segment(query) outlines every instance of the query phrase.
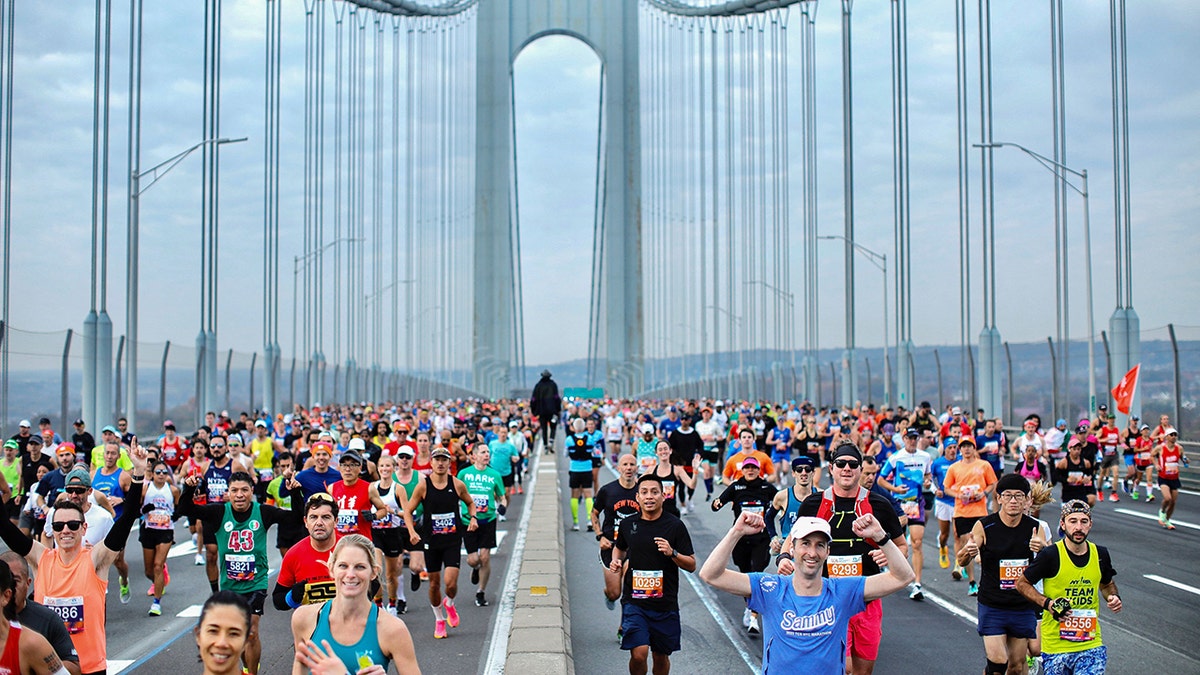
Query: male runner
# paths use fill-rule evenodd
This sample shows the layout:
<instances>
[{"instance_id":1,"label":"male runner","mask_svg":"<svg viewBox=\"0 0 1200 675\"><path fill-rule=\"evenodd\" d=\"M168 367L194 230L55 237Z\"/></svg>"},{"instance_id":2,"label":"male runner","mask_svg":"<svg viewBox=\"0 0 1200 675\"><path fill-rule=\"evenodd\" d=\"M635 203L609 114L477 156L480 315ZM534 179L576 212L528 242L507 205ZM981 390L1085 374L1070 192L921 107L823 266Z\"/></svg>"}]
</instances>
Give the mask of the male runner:
<instances>
[{"instance_id":1,"label":"male runner","mask_svg":"<svg viewBox=\"0 0 1200 675\"><path fill-rule=\"evenodd\" d=\"M274 478L276 448L276 441L270 436L266 421L259 419L254 424L254 436L250 439L249 450L250 456L253 461L253 467L258 478L258 483L255 488L256 498L261 502L266 502L267 489Z\"/></svg>"},{"instance_id":2,"label":"male runner","mask_svg":"<svg viewBox=\"0 0 1200 675\"><path fill-rule=\"evenodd\" d=\"M1029 640L1035 639L1039 612L1017 589L1017 580L1029 564L1032 555L1036 556L1048 543L1042 538L1041 525L1037 520L1025 514L1030 488L1029 480L1018 474L1006 474L997 480L996 491L1000 511L986 516L974 524L962 549L957 552L957 561L963 566L978 556L981 574L980 592L978 597L977 630L983 639L986 659L985 675L1022 675L1025 671Z\"/></svg>"},{"instance_id":3,"label":"male runner","mask_svg":"<svg viewBox=\"0 0 1200 675\"><path fill-rule=\"evenodd\" d=\"M457 478L465 484L475 505L477 529L463 533L464 547L468 554L467 561L472 570L471 583L476 586L475 604L480 607L489 606L485 591L490 575L490 551L497 546L497 517L507 509L508 493L502 475L491 464L491 445L478 443L472 451L473 464L459 471ZM503 425L499 425L500 438L492 444L499 442L506 444ZM462 518L470 517L465 505L460 508Z\"/></svg>"},{"instance_id":4,"label":"male runner","mask_svg":"<svg viewBox=\"0 0 1200 675\"><path fill-rule=\"evenodd\" d=\"M1113 502L1119 502L1118 489L1121 478L1119 474L1121 433L1116 424L1116 415L1108 412L1096 432L1097 441L1100 447L1102 455L1097 483L1098 497L1103 502L1106 481L1110 488L1109 500Z\"/></svg>"},{"instance_id":5,"label":"male runner","mask_svg":"<svg viewBox=\"0 0 1200 675\"><path fill-rule=\"evenodd\" d=\"M604 592L606 605L610 611L615 609L617 600L621 598L621 576L610 568L616 534L623 519L639 514L640 508L637 499L637 462L632 454L625 454L619 457L617 464L617 480L609 483L600 488L595 497L590 517L599 547L599 555L604 571Z\"/></svg>"},{"instance_id":6,"label":"male runner","mask_svg":"<svg viewBox=\"0 0 1200 675\"><path fill-rule=\"evenodd\" d=\"M340 456L338 465L341 478L329 486L329 491L336 501L338 506L336 529L340 536L357 533L371 539L371 523L376 509L386 508L381 500L373 500L370 495L368 482L361 479L364 463L363 458L357 450L349 449Z\"/></svg>"},{"instance_id":7,"label":"male runner","mask_svg":"<svg viewBox=\"0 0 1200 675\"><path fill-rule=\"evenodd\" d=\"M691 417L686 415L679 419L679 426L666 437L671 449L671 464L682 467L687 475L693 478L693 484L678 491L677 495L681 514L686 515L689 510L695 512L694 499L695 488L694 486L695 460L702 457L704 449L703 441L692 425Z\"/></svg>"},{"instance_id":8,"label":"male runner","mask_svg":"<svg viewBox=\"0 0 1200 675\"><path fill-rule=\"evenodd\" d=\"M1090 506L1094 506L1096 499L1093 476L1094 466L1092 459L1084 456L1084 451L1087 445L1078 435L1073 435L1067 442L1067 455L1055 464L1055 468L1059 476L1059 482L1061 486L1061 498L1063 503L1076 499L1086 500Z\"/></svg>"},{"instance_id":9,"label":"male runner","mask_svg":"<svg viewBox=\"0 0 1200 675\"><path fill-rule=\"evenodd\" d=\"M789 553L797 562L795 573L788 576L735 572L726 568L732 550L742 537L759 533L765 524L756 514L743 513L707 559L700 573L702 580L718 589L746 598L751 609L763 614L765 632L763 642L763 674L783 672L844 673L846 668L845 638L850 621L873 602L904 587L913 577L905 557L874 516L865 514L855 519L851 527L856 536L878 543L889 570L867 577L824 577L833 544L830 524L821 518L803 517L798 519L789 534Z\"/></svg>"},{"instance_id":10,"label":"male runner","mask_svg":"<svg viewBox=\"0 0 1200 675\"><path fill-rule=\"evenodd\" d=\"M21 626L44 636L55 652L70 675L80 675L79 657L64 623L58 614L31 598L32 580L30 566L26 559L11 550L0 555L0 563L8 566L13 577L14 591L11 604L15 619Z\"/></svg>"},{"instance_id":11,"label":"male runner","mask_svg":"<svg viewBox=\"0 0 1200 675\"><path fill-rule=\"evenodd\" d=\"M678 601L679 569L689 572L696 570L696 560L689 533L681 519L663 511L662 481L653 472L640 477L637 484L638 515L623 519L616 533L610 570L622 576L622 602L621 649L630 651L629 668L630 675L646 675L652 654L654 675L664 675L670 672L670 655L680 649L681 626Z\"/></svg>"},{"instance_id":12,"label":"male runner","mask_svg":"<svg viewBox=\"0 0 1200 675\"><path fill-rule=\"evenodd\" d=\"M568 468L569 474L570 501L573 522L572 531L579 531L579 514L582 504L585 515L591 511L592 507L593 476L592 467L593 450L590 444L590 437L586 430L586 423L577 417L572 423L572 433L566 437L565 446L569 462ZM589 521L588 528L590 532L592 527Z\"/></svg>"},{"instance_id":13,"label":"male runner","mask_svg":"<svg viewBox=\"0 0 1200 675\"><path fill-rule=\"evenodd\" d=\"M764 516L766 532L771 536L771 552L774 556L780 553L783 540L776 532L789 533L799 515L799 509L804 499L818 492L813 486L813 478L816 471L813 460L804 454L791 460L791 472L794 478L794 482L790 489L777 492ZM780 517L779 527L776 531L775 520L776 516Z\"/></svg>"},{"instance_id":14,"label":"male runner","mask_svg":"<svg viewBox=\"0 0 1200 675\"><path fill-rule=\"evenodd\" d=\"M1041 646L1044 675L1104 675L1107 664L1107 650L1102 641L1099 620L1101 599L1112 612L1120 612L1123 606L1114 579L1115 573L1108 549L1087 541L1092 525L1090 505L1080 500L1072 500L1063 504L1060 526L1065 534L1063 539L1042 551L1017 579L1017 590L1034 605L1044 609L1041 624ZM1044 585L1043 591L1038 591L1035 585L1040 580Z\"/></svg>"},{"instance_id":15,"label":"male runner","mask_svg":"<svg viewBox=\"0 0 1200 675\"><path fill-rule=\"evenodd\" d=\"M1139 483L1145 482L1145 491L1147 503L1153 501L1153 488L1149 480L1149 469L1153 462L1153 456L1152 451L1155 444L1150 439L1150 425L1142 424L1138 429L1139 435L1134 438L1130 439L1129 446L1133 456L1133 470L1131 494L1134 500L1138 500L1138 489Z\"/></svg>"},{"instance_id":16,"label":"male runner","mask_svg":"<svg viewBox=\"0 0 1200 675\"><path fill-rule=\"evenodd\" d=\"M948 468L944 481L943 492L955 499L954 516L955 550L960 551L976 522L988 514L987 497L994 493L997 479L991 465L979 457L974 441L968 437L958 443L962 458ZM957 565L952 572L952 578L957 581L962 579L964 566L969 581L968 596L978 595L978 584L975 578L974 564L968 561L966 565Z\"/></svg>"},{"instance_id":17,"label":"male runner","mask_svg":"<svg viewBox=\"0 0 1200 675\"><path fill-rule=\"evenodd\" d=\"M701 452L701 456L703 467L703 477L706 490L706 501L710 501L712 497L715 468L719 466L720 456L718 445L724 438L725 433L724 428L713 419L713 410L707 406L701 409L701 420L695 424L695 428L701 439L703 448Z\"/></svg>"},{"instance_id":18,"label":"male runner","mask_svg":"<svg viewBox=\"0 0 1200 675\"><path fill-rule=\"evenodd\" d=\"M217 543L215 554L208 557L212 565L220 568L220 577L216 580L210 579L210 585L218 585L217 590L228 590L241 594L252 607L251 628L241 660L251 675L257 675L262 648L259 638L259 626L268 590L267 530L276 523L301 520L303 516L303 498L299 483L289 474L284 476L286 486L291 493L292 507L290 511L267 505L261 505L253 501L254 479L250 474L238 471L231 474L227 481L227 501L216 503L211 499L211 481L208 504L194 505L194 496L200 483L200 477L192 476L186 480L179 507L182 514L202 520L204 533L213 532Z\"/></svg>"},{"instance_id":19,"label":"male runner","mask_svg":"<svg viewBox=\"0 0 1200 675\"><path fill-rule=\"evenodd\" d=\"M478 529L475 504L465 484L450 474L451 452L443 447L436 447L431 452L432 473L417 483L405 505L405 519L412 544L424 541L424 561L429 580L429 599L435 618L434 638L439 639L447 637L447 625L453 629L459 625L459 616L454 605L456 595L463 537L458 501L466 505L469 517L468 532ZM423 531L419 534L415 525L414 512L418 505L423 507L425 515ZM442 576L445 580L445 597L442 596Z\"/></svg>"},{"instance_id":20,"label":"male runner","mask_svg":"<svg viewBox=\"0 0 1200 675\"><path fill-rule=\"evenodd\" d=\"M123 548L138 514L136 509L127 509L105 538L103 544L89 549L84 544L88 526L79 505L70 500L61 500L56 505L52 523L55 548L48 548L24 535L7 519L0 519L0 536L10 549L25 558L32 568L34 579L34 600L57 612L66 626L79 656L81 671L85 674L104 673L107 667L105 595L109 570L119 549ZM140 503L146 468L146 452L133 438L129 455L133 466L131 487L126 497L133 503Z\"/></svg>"},{"instance_id":21,"label":"male runner","mask_svg":"<svg viewBox=\"0 0 1200 675\"><path fill-rule=\"evenodd\" d=\"M1177 441L1178 432L1173 426L1164 430L1164 441L1151 452L1158 470L1158 482L1162 496L1162 507L1158 515L1159 524L1169 530L1177 529L1170 520L1174 513L1181 485L1180 476L1180 465L1188 466L1188 458Z\"/></svg>"},{"instance_id":22,"label":"male runner","mask_svg":"<svg viewBox=\"0 0 1200 675\"><path fill-rule=\"evenodd\" d=\"M336 544L339 537L335 531L336 513L336 503L327 493L316 493L304 503L304 526L309 534L289 549L283 557L276 584L272 592L272 603L277 610L285 611L307 604L312 604L332 599L336 593L328 564L328 556Z\"/></svg>"},{"instance_id":23,"label":"male runner","mask_svg":"<svg viewBox=\"0 0 1200 675\"><path fill-rule=\"evenodd\" d=\"M276 454L274 470L275 476L267 486L267 498L265 503L287 510L291 510L291 498L283 485L283 473L294 474L294 456L289 451L282 451ZM304 526L288 522L281 522L277 527L277 544L281 557L305 536Z\"/></svg>"},{"instance_id":24,"label":"male runner","mask_svg":"<svg viewBox=\"0 0 1200 675\"><path fill-rule=\"evenodd\" d=\"M305 500L317 492L328 492L329 486L340 479L340 474L331 469L329 465L332 457L333 447L331 443L322 439L311 445L309 461L312 465L296 474L296 480L300 483Z\"/></svg>"},{"instance_id":25,"label":"male runner","mask_svg":"<svg viewBox=\"0 0 1200 675\"><path fill-rule=\"evenodd\" d=\"M490 466L501 478L503 491L507 495L512 495L515 490L515 469L521 458L518 450L514 443L509 439L509 431L506 425L501 424L496 427L497 438L487 444Z\"/></svg>"},{"instance_id":26,"label":"male runner","mask_svg":"<svg viewBox=\"0 0 1200 675\"><path fill-rule=\"evenodd\" d=\"M908 595L911 600L920 601L924 599L921 583L923 563L923 540L927 519L924 498L924 488L931 483L931 472L932 460L928 453L917 448L917 441L920 433L914 430L905 433L903 450L891 454L881 468L876 484L892 493L899 502L907 521L915 580Z\"/></svg>"},{"instance_id":27,"label":"male runner","mask_svg":"<svg viewBox=\"0 0 1200 675\"><path fill-rule=\"evenodd\" d=\"M823 574L829 578L870 576L878 573L888 557L878 549L886 540L872 538L870 542L852 526L864 515L871 514L882 526L888 540L895 541L903 556L907 555L903 527L887 499L862 487L863 457L858 448L849 442L832 449L830 471L832 484L821 493L806 498L799 509L800 517L811 516L830 522L832 538L829 557L825 562ZM867 603L865 609L851 617L846 638L851 660L851 672L855 675L871 675L877 658L882 632L882 605L877 599ZM776 558L779 574L791 574L796 567L792 552L793 543L789 539L782 544L783 553Z\"/></svg>"}]
</instances>

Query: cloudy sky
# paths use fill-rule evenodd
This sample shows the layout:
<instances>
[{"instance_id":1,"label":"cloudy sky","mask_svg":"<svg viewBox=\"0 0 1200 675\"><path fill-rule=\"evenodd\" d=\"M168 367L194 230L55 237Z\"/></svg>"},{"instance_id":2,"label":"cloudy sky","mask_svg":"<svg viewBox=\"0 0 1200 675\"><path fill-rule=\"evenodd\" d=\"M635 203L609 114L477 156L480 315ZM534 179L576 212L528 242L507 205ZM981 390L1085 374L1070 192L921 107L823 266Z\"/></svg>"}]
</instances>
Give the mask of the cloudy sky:
<instances>
[{"instance_id":1,"label":"cloudy sky","mask_svg":"<svg viewBox=\"0 0 1200 675\"><path fill-rule=\"evenodd\" d=\"M17 4L14 106L11 324L18 329L48 332L80 327L89 307L92 126L93 14L86 2ZM515 83L528 363L538 364L585 356L587 318L586 271L590 256L599 60L585 45L568 37L549 37L530 45L515 60ZM1175 324L1200 326L1200 310L1184 299L1200 296L1200 275L1193 269L1200 250L1200 189L1196 188L1200 146L1200 40L1200 5L1189 0L1140 0L1128 3L1130 136L1135 304L1145 329ZM958 343L957 208L953 1L909 3L912 205L917 343ZM263 12L261 0L225 0L222 132L251 139L222 151L220 346L249 352L261 349ZM1112 149L1107 1L1085 0L1066 3L1068 162L1090 172L1097 324L1103 329L1114 307ZM995 154L999 328L1007 341L1040 340L1053 333L1053 195L1050 174L1014 150ZM145 196L142 209L141 339L192 343L198 328L200 162L192 157ZM201 138L203 2L146 3L143 166L153 165ZM888 2L854 4L855 145L857 237L871 249L892 250L891 118ZM1045 3L993 3L995 137L1051 153L1048 17ZM285 0L281 281L281 338L285 354L290 352L291 257L302 253L303 2ZM828 233L842 231L840 33L837 3L826 1L817 14L820 228ZM127 52L127 3L117 1L114 12L108 309L120 334L124 321ZM1081 330L1084 324L1080 201L1072 194L1072 324ZM823 269L823 297L840 299L842 272L836 259ZM859 307L878 302L874 270L860 266ZM881 345L881 326L860 318L859 345ZM822 346L840 344L843 324L836 316L821 327ZM798 103L790 106L793 156L799 150ZM793 247L794 289L800 293L799 245ZM793 194L799 195L800 157L792 156ZM792 228L800 231L800 198L793 198ZM798 62L790 70L793 96L800 91ZM977 167L973 167L972 195L978 197ZM977 119L977 95L972 94L972 121ZM972 219L978 241L978 205Z\"/></svg>"}]
</instances>

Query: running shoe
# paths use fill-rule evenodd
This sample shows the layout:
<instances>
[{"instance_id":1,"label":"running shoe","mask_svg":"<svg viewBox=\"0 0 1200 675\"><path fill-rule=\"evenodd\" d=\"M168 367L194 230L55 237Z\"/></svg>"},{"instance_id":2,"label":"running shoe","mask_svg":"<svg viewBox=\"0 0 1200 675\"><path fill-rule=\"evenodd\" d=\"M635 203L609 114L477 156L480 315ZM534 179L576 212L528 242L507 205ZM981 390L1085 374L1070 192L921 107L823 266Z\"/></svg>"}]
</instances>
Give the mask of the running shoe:
<instances>
[{"instance_id":1,"label":"running shoe","mask_svg":"<svg viewBox=\"0 0 1200 675\"><path fill-rule=\"evenodd\" d=\"M523 486L518 485L517 489L517 493L520 494L524 494Z\"/></svg>"},{"instance_id":2,"label":"running shoe","mask_svg":"<svg viewBox=\"0 0 1200 675\"><path fill-rule=\"evenodd\" d=\"M618 627L617 632L617 638L616 640L618 645L623 644L623 628Z\"/></svg>"},{"instance_id":3,"label":"running shoe","mask_svg":"<svg viewBox=\"0 0 1200 675\"><path fill-rule=\"evenodd\" d=\"M453 604L449 604L443 599L443 608L445 611L448 625L453 628L458 627L460 621L458 612Z\"/></svg>"},{"instance_id":4,"label":"running shoe","mask_svg":"<svg viewBox=\"0 0 1200 675\"><path fill-rule=\"evenodd\" d=\"M146 593L147 597L153 597L154 593L154 588L153 584L151 584Z\"/></svg>"},{"instance_id":5,"label":"running shoe","mask_svg":"<svg viewBox=\"0 0 1200 675\"><path fill-rule=\"evenodd\" d=\"M610 599L605 595L605 600L606 608L611 611L615 610L616 606L616 600Z\"/></svg>"},{"instance_id":6,"label":"running shoe","mask_svg":"<svg viewBox=\"0 0 1200 675\"><path fill-rule=\"evenodd\" d=\"M1156 500L1155 499L1152 493L1148 489L1146 500L1147 503L1152 503Z\"/></svg>"},{"instance_id":7,"label":"running shoe","mask_svg":"<svg viewBox=\"0 0 1200 675\"><path fill-rule=\"evenodd\" d=\"M385 609L386 613L391 616L396 617L398 616L398 613L395 604L391 603L388 603Z\"/></svg>"},{"instance_id":8,"label":"running shoe","mask_svg":"<svg viewBox=\"0 0 1200 675\"><path fill-rule=\"evenodd\" d=\"M204 565L205 561L204 557L202 553L196 552L194 560L194 565L199 566Z\"/></svg>"},{"instance_id":9,"label":"running shoe","mask_svg":"<svg viewBox=\"0 0 1200 675\"><path fill-rule=\"evenodd\" d=\"M161 616L162 613L160 601L154 601L151 605L148 611L148 616Z\"/></svg>"},{"instance_id":10,"label":"running shoe","mask_svg":"<svg viewBox=\"0 0 1200 675\"><path fill-rule=\"evenodd\" d=\"M1040 657L1027 656L1026 662L1027 666L1027 671L1029 675L1042 675L1042 666Z\"/></svg>"},{"instance_id":11,"label":"running shoe","mask_svg":"<svg viewBox=\"0 0 1200 675\"><path fill-rule=\"evenodd\" d=\"M1110 492L1110 494L1109 501L1114 502L1119 502L1120 500L1118 495L1116 491L1115 490Z\"/></svg>"},{"instance_id":12,"label":"running shoe","mask_svg":"<svg viewBox=\"0 0 1200 675\"><path fill-rule=\"evenodd\" d=\"M961 581L963 577L963 568L957 565L956 564L951 573L952 579L955 581Z\"/></svg>"},{"instance_id":13,"label":"running shoe","mask_svg":"<svg viewBox=\"0 0 1200 675\"><path fill-rule=\"evenodd\" d=\"M759 623L757 617L752 615L749 622L747 629L748 634L753 635L757 635L761 633Z\"/></svg>"},{"instance_id":14,"label":"running shoe","mask_svg":"<svg viewBox=\"0 0 1200 675\"><path fill-rule=\"evenodd\" d=\"M688 509L685 503L684 505L680 505L679 510L681 516L685 516L688 515Z\"/></svg>"},{"instance_id":15,"label":"running shoe","mask_svg":"<svg viewBox=\"0 0 1200 675\"><path fill-rule=\"evenodd\" d=\"M916 601L923 601L924 597L920 583L914 583L911 587L909 595L909 599Z\"/></svg>"},{"instance_id":16,"label":"running shoe","mask_svg":"<svg viewBox=\"0 0 1200 675\"><path fill-rule=\"evenodd\" d=\"M948 553L948 546L940 546L939 549L939 563L940 567L944 569L949 568L950 564Z\"/></svg>"},{"instance_id":17,"label":"running shoe","mask_svg":"<svg viewBox=\"0 0 1200 675\"><path fill-rule=\"evenodd\" d=\"M473 567L472 570L470 579L472 585L478 585L480 576L480 572L478 567Z\"/></svg>"},{"instance_id":18,"label":"running shoe","mask_svg":"<svg viewBox=\"0 0 1200 675\"><path fill-rule=\"evenodd\" d=\"M589 533L594 531L592 523L589 521L587 525L586 529Z\"/></svg>"},{"instance_id":19,"label":"running shoe","mask_svg":"<svg viewBox=\"0 0 1200 675\"><path fill-rule=\"evenodd\" d=\"M407 604L405 599L398 599L395 605L395 609L397 614L407 614Z\"/></svg>"},{"instance_id":20,"label":"running shoe","mask_svg":"<svg viewBox=\"0 0 1200 675\"><path fill-rule=\"evenodd\" d=\"M581 530L580 529L578 522L574 522L571 528L571 531L577 532Z\"/></svg>"},{"instance_id":21,"label":"running shoe","mask_svg":"<svg viewBox=\"0 0 1200 675\"><path fill-rule=\"evenodd\" d=\"M129 587L128 582L120 584L120 602L123 604L129 604L131 597L131 592Z\"/></svg>"},{"instance_id":22,"label":"running shoe","mask_svg":"<svg viewBox=\"0 0 1200 675\"><path fill-rule=\"evenodd\" d=\"M1131 495L1131 496L1134 501L1138 501L1139 497L1137 491L1135 490Z\"/></svg>"},{"instance_id":23,"label":"running shoe","mask_svg":"<svg viewBox=\"0 0 1200 675\"><path fill-rule=\"evenodd\" d=\"M421 581L421 576L417 574L411 574L410 588L414 593L420 589Z\"/></svg>"},{"instance_id":24,"label":"running shoe","mask_svg":"<svg viewBox=\"0 0 1200 675\"><path fill-rule=\"evenodd\" d=\"M1167 521L1165 513L1163 510L1159 510L1158 515L1158 521L1161 526L1166 527L1167 525Z\"/></svg>"},{"instance_id":25,"label":"running shoe","mask_svg":"<svg viewBox=\"0 0 1200 675\"><path fill-rule=\"evenodd\" d=\"M446 621L442 620L436 620L435 623L434 639L442 639L447 637Z\"/></svg>"},{"instance_id":26,"label":"running shoe","mask_svg":"<svg viewBox=\"0 0 1200 675\"><path fill-rule=\"evenodd\" d=\"M1177 529L1175 525L1168 519L1166 522L1166 528L1169 530L1175 530Z\"/></svg>"},{"instance_id":27,"label":"running shoe","mask_svg":"<svg viewBox=\"0 0 1200 675\"><path fill-rule=\"evenodd\" d=\"M170 575L168 563L164 562L164 567L163 571L164 579L164 594L165 592L166 586L170 584Z\"/></svg>"},{"instance_id":28,"label":"running shoe","mask_svg":"<svg viewBox=\"0 0 1200 675\"><path fill-rule=\"evenodd\" d=\"M476 606L481 607L486 607L490 605L486 598L484 592L476 592L475 602Z\"/></svg>"},{"instance_id":29,"label":"running shoe","mask_svg":"<svg viewBox=\"0 0 1200 675\"><path fill-rule=\"evenodd\" d=\"M970 581L969 585L968 596L978 596L978 583L975 581Z\"/></svg>"}]
</instances>

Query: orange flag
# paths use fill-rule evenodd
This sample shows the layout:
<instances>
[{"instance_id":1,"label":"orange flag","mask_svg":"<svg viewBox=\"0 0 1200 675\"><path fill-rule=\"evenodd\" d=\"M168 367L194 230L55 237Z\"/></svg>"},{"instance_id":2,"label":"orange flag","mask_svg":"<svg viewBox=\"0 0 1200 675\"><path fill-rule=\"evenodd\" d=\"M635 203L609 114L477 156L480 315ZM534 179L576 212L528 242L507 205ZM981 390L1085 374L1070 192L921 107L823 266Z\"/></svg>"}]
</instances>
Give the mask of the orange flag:
<instances>
[{"instance_id":1,"label":"orange flag","mask_svg":"<svg viewBox=\"0 0 1200 675\"><path fill-rule=\"evenodd\" d=\"M1129 414L1132 402L1135 394L1140 366L1140 362L1127 372L1116 386L1111 391L1117 410L1123 414Z\"/></svg>"}]
</instances>

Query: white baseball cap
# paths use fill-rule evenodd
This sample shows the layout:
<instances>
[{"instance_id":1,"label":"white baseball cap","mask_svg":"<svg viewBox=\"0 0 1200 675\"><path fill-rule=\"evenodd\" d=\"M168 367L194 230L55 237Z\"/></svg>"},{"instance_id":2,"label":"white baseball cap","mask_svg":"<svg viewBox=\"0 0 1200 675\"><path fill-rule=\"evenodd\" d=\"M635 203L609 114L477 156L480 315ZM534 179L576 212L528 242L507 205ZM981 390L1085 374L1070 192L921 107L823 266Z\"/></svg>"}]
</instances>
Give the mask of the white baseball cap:
<instances>
[{"instance_id":1,"label":"white baseball cap","mask_svg":"<svg viewBox=\"0 0 1200 675\"><path fill-rule=\"evenodd\" d=\"M831 531L829 524L826 520L815 517L799 517L795 522L790 532L791 539L800 539L810 534L818 532L824 534L828 540L832 540Z\"/></svg>"}]
</instances>

